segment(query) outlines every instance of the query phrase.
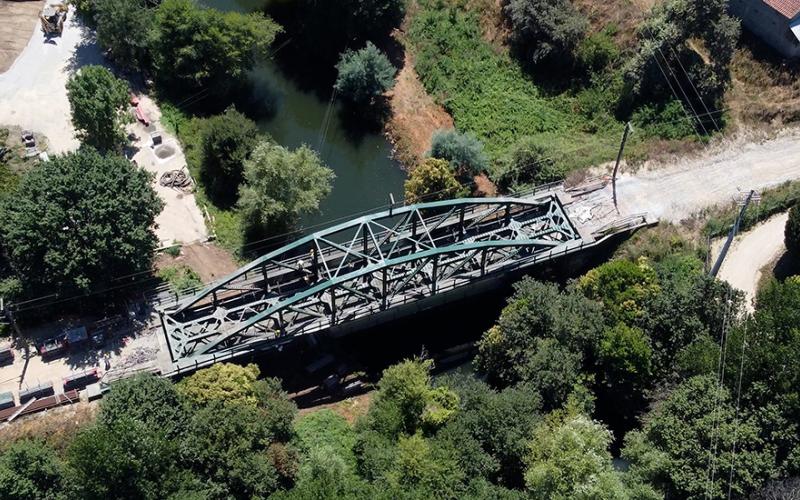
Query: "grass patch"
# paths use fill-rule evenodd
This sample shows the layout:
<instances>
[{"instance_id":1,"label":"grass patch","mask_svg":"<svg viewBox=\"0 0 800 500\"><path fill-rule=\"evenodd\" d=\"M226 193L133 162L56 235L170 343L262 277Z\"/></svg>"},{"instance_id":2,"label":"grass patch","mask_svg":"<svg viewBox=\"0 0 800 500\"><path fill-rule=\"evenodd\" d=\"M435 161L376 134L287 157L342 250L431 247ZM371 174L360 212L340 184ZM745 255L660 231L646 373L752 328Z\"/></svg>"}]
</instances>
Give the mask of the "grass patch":
<instances>
[{"instance_id":1,"label":"grass patch","mask_svg":"<svg viewBox=\"0 0 800 500\"><path fill-rule=\"evenodd\" d=\"M173 292L180 295L202 287L203 283L198 274L186 265L178 265L165 267L158 271L158 277L168 284Z\"/></svg>"},{"instance_id":2,"label":"grass patch","mask_svg":"<svg viewBox=\"0 0 800 500\"><path fill-rule=\"evenodd\" d=\"M752 203L748 206L740 226L740 231L745 231L767 218L775 214L786 211L800 200L800 181L788 181L778 186L765 190L761 194L761 200L759 204ZM727 205L715 207L706 212L706 221L703 233L712 238L727 235L731 228L741 208L734 201Z\"/></svg>"},{"instance_id":3,"label":"grass patch","mask_svg":"<svg viewBox=\"0 0 800 500\"><path fill-rule=\"evenodd\" d=\"M408 45L415 57L415 67L427 92L450 112L458 129L473 133L484 142L487 153L492 161L500 159L511 146L524 136L542 137L569 156L572 169L614 159L623 127L608 111L611 103L616 101L621 80L614 78L597 77L587 88L547 96L508 54L496 50L483 36L479 13L468 9L463 3L432 0L419 0L419 10L413 18L407 36Z\"/></svg>"}]
</instances>

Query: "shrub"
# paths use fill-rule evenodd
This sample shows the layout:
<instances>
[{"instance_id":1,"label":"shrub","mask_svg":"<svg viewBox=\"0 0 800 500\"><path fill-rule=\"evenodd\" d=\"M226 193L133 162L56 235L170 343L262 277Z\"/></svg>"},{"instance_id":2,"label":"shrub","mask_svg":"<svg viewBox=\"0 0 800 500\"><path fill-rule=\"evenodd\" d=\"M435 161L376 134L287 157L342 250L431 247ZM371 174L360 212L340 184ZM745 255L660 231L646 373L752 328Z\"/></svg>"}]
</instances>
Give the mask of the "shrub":
<instances>
[{"instance_id":1,"label":"shrub","mask_svg":"<svg viewBox=\"0 0 800 500\"><path fill-rule=\"evenodd\" d=\"M544 141L531 137L525 137L512 147L508 154L493 166L489 175L501 191L508 191L521 185L530 184L541 184L555 181L563 178L567 170L566 166L556 159L563 157Z\"/></svg>"},{"instance_id":2,"label":"shrub","mask_svg":"<svg viewBox=\"0 0 800 500\"><path fill-rule=\"evenodd\" d=\"M800 204L795 204L789 211L789 216L785 228L785 244L788 251L796 254L800 253Z\"/></svg>"},{"instance_id":3,"label":"shrub","mask_svg":"<svg viewBox=\"0 0 800 500\"><path fill-rule=\"evenodd\" d=\"M178 265L165 267L158 272L158 277L167 282L174 293L181 294L189 292L202 286L202 281L197 273L186 265Z\"/></svg>"},{"instance_id":4,"label":"shrub","mask_svg":"<svg viewBox=\"0 0 800 500\"><path fill-rule=\"evenodd\" d=\"M453 174L449 165L446 161L433 158L429 158L414 169L405 183L405 198L408 203L416 203L436 201L458 197L461 187Z\"/></svg>"},{"instance_id":5,"label":"shrub","mask_svg":"<svg viewBox=\"0 0 800 500\"><path fill-rule=\"evenodd\" d=\"M364 48L357 51L347 51L342 54L336 68L339 73L334 86L344 99L354 104L368 104L388 90L394 85L396 70L385 54L369 41Z\"/></svg>"},{"instance_id":6,"label":"shrub","mask_svg":"<svg viewBox=\"0 0 800 500\"><path fill-rule=\"evenodd\" d=\"M448 130L438 130L433 135L431 149L428 156L448 161L453 169L459 176L472 177L488 169L488 162L483 145L473 134L459 132L454 129Z\"/></svg>"},{"instance_id":7,"label":"shrub","mask_svg":"<svg viewBox=\"0 0 800 500\"><path fill-rule=\"evenodd\" d=\"M243 179L244 161L248 158L258 141L259 131L256 124L237 110L231 107L222 114L205 120L202 137L202 149L200 165L200 177L206 192L217 205L226 207L235 203L239 187Z\"/></svg>"},{"instance_id":8,"label":"shrub","mask_svg":"<svg viewBox=\"0 0 800 500\"><path fill-rule=\"evenodd\" d=\"M619 50L611 37L607 31L601 31L588 36L581 40L576 49L576 56L577 62L581 69L588 74L599 72L605 68L619 57Z\"/></svg>"},{"instance_id":9,"label":"shrub","mask_svg":"<svg viewBox=\"0 0 800 500\"><path fill-rule=\"evenodd\" d=\"M535 64L546 62L561 64L565 57L568 61L572 56L576 46L583 37L588 26L586 18L577 11L569 0L509 0L505 3L504 10L511 27L511 41L515 48L526 61Z\"/></svg>"}]
</instances>

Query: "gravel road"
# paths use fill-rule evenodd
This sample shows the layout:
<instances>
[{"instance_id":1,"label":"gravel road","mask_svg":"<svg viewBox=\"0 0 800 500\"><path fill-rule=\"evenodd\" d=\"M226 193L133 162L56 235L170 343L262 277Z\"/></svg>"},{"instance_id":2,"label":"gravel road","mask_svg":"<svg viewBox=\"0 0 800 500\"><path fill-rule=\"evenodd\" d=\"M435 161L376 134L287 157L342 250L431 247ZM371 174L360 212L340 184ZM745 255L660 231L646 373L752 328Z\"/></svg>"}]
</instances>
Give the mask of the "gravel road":
<instances>
[{"instance_id":1,"label":"gravel road","mask_svg":"<svg viewBox=\"0 0 800 500\"><path fill-rule=\"evenodd\" d=\"M747 139L724 143L697 157L658 167L652 170L620 175L617 186L620 211L624 214L646 212L661 219L678 222L703 208L730 201L741 191L757 190L776 185L788 180L800 179L800 129L785 131L774 139L757 142L743 142Z\"/></svg>"}]
</instances>

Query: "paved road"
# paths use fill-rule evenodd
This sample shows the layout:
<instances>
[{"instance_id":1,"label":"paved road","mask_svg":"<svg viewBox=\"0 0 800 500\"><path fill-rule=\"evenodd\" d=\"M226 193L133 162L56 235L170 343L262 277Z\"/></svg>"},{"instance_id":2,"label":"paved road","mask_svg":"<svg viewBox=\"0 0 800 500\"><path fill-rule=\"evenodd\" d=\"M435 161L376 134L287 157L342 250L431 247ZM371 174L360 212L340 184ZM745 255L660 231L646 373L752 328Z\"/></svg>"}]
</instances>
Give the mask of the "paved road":
<instances>
[{"instance_id":1,"label":"paved road","mask_svg":"<svg viewBox=\"0 0 800 500\"><path fill-rule=\"evenodd\" d=\"M95 43L86 39L82 27L71 10L62 36L46 41L40 29L35 30L26 48L8 71L0 75L0 124L16 125L44 134L49 140L49 151L58 153L76 149L79 145L71 121L71 115L65 89L68 78L77 67L88 64L103 64L102 54Z\"/></svg>"},{"instance_id":2,"label":"paved road","mask_svg":"<svg viewBox=\"0 0 800 500\"><path fill-rule=\"evenodd\" d=\"M779 184L787 180L800 179L800 129L785 131L777 138L762 142L728 143L698 157L660 166L653 170L621 175L617 184L620 209L622 213L646 212L661 219L677 222L706 207L728 202L736 196L739 191L758 190Z\"/></svg>"}]
</instances>

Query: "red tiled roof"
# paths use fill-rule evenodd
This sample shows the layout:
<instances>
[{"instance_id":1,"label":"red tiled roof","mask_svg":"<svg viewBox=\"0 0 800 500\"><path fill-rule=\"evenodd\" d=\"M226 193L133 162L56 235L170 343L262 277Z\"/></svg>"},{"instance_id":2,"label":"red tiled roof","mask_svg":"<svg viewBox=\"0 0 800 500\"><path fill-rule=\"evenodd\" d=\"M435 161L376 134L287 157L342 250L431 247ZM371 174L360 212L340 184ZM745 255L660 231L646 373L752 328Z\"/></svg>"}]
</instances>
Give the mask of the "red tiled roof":
<instances>
[{"instance_id":1,"label":"red tiled roof","mask_svg":"<svg viewBox=\"0 0 800 500\"><path fill-rule=\"evenodd\" d=\"M762 0L768 5L788 19L793 19L800 11L800 0Z\"/></svg>"}]
</instances>

